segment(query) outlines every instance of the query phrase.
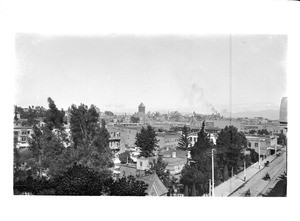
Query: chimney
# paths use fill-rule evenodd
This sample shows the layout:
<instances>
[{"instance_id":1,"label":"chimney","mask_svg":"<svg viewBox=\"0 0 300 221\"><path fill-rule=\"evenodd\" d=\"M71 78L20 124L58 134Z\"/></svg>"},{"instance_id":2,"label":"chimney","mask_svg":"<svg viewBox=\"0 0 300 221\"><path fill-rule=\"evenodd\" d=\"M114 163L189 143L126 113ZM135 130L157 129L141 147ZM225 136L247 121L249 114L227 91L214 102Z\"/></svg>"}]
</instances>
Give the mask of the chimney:
<instances>
[{"instance_id":1,"label":"chimney","mask_svg":"<svg viewBox=\"0 0 300 221\"><path fill-rule=\"evenodd\" d=\"M176 152L174 152L176 151L172 152L172 158L176 158Z\"/></svg>"}]
</instances>

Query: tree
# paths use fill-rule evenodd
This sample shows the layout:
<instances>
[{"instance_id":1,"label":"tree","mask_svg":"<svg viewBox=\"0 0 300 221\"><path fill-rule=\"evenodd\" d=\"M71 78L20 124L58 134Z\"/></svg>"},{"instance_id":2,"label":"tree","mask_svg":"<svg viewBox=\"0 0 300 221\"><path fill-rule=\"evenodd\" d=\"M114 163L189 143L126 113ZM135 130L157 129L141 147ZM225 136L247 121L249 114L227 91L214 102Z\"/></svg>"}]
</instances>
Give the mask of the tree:
<instances>
[{"instance_id":1,"label":"tree","mask_svg":"<svg viewBox=\"0 0 300 221\"><path fill-rule=\"evenodd\" d=\"M49 97L47 100L48 102L49 108L46 112L46 116L45 121L47 127L51 130L55 128L58 129L62 129L64 121L65 112L63 110L59 111L54 102L52 99L52 98Z\"/></svg>"},{"instance_id":2,"label":"tree","mask_svg":"<svg viewBox=\"0 0 300 221\"><path fill-rule=\"evenodd\" d=\"M261 135L269 135L270 134L268 130L264 129L260 130L258 130L258 134Z\"/></svg>"},{"instance_id":3,"label":"tree","mask_svg":"<svg viewBox=\"0 0 300 221\"><path fill-rule=\"evenodd\" d=\"M257 152L253 149L252 148L248 148L245 150L250 152L250 153L246 159L247 159L247 163L248 165L252 164L256 162L258 162L259 156Z\"/></svg>"},{"instance_id":4,"label":"tree","mask_svg":"<svg viewBox=\"0 0 300 221\"><path fill-rule=\"evenodd\" d=\"M229 176L228 168L227 164L224 165L223 174L223 181L224 181L228 180Z\"/></svg>"},{"instance_id":5,"label":"tree","mask_svg":"<svg viewBox=\"0 0 300 221\"><path fill-rule=\"evenodd\" d=\"M47 127L41 129L36 126L33 127L34 133L29 141L29 149L31 153L32 158L27 160L26 164L27 163L34 174L38 174L39 178L41 179L44 173L47 171L47 176L54 176L59 174L64 171L67 161L65 152L67 151L60 136L54 133Z\"/></svg>"},{"instance_id":6,"label":"tree","mask_svg":"<svg viewBox=\"0 0 300 221\"><path fill-rule=\"evenodd\" d=\"M184 196L189 196L189 189L187 185L185 185L184 192Z\"/></svg>"},{"instance_id":7,"label":"tree","mask_svg":"<svg viewBox=\"0 0 300 221\"><path fill-rule=\"evenodd\" d=\"M191 157L192 157L190 165L185 165L181 173L181 177L180 181L183 185L187 185L191 187L194 183L196 186L196 190L197 188L200 195L208 192L208 184L211 177L211 159L212 143L208 135L204 130L205 122L203 121L201 130L199 131L197 140L195 144L191 149ZM216 179L218 174L215 174Z\"/></svg>"},{"instance_id":8,"label":"tree","mask_svg":"<svg viewBox=\"0 0 300 221\"><path fill-rule=\"evenodd\" d=\"M106 191L107 195L116 196L145 196L147 195L146 191L149 185L142 181L136 180L133 176L129 176L127 177L123 176L123 177L116 180L114 180L111 178L106 181Z\"/></svg>"},{"instance_id":9,"label":"tree","mask_svg":"<svg viewBox=\"0 0 300 221\"><path fill-rule=\"evenodd\" d=\"M139 123L140 121L139 117L131 116L130 121L131 119L131 123Z\"/></svg>"},{"instance_id":10,"label":"tree","mask_svg":"<svg viewBox=\"0 0 300 221\"><path fill-rule=\"evenodd\" d=\"M114 115L114 113L110 111L105 111L104 113L105 115L113 117Z\"/></svg>"},{"instance_id":11,"label":"tree","mask_svg":"<svg viewBox=\"0 0 300 221\"><path fill-rule=\"evenodd\" d=\"M166 170L166 168L168 164L169 163L165 162L161 156L158 156L157 160L153 159L152 163L150 160L150 173L156 173L159 178L163 183L165 186L170 188L172 185L170 177L170 171L168 170Z\"/></svg>"},{"instance_id":12,"label":"tree","mask_svg":"<svg viewBox=\"0 0 300 221\"><path fill-rule=\"evenodd\" d=\"M287 138L285 134L284 135L282 130L278 137L277 142L277 144L285 146L287 145Z\"/></svg>"},{"instance_id":13,"label":"tree","mask_svg":"<svg viewBox=\"0 0 300 221\"><path fill-rule=\"evenodd\" d=\"M120 160L122 164L130 163L134 162L133 161L130 156L130 151L127 151L126 149L126 151L120 154L119 155L119 160Z\"/></svg>"},{"instance_id":14,"label":"tree","mask_svg":"<svg viewBox=\"0 0 300 221\"><path fill-rule=\"evenodd\" d=\"M201 129L198 133L198 135L197 140L195 144L191 149L191 154L192 160L199 162L201 161L201 158L206 157L209 151L211 153L212 143L210 140L209 136L205 131L205 120L204 122L203 120Z\"/></svg>"},{"instance_id":15,"label":"tree","mask_svg":"<svg viewBox=\"0 0 300 221\"><path fill-rule=\"evenodd\" d=\"M192 196L196 196L197 194L196 195L196 190L195 183L193 183L192 190Z\"/></svg>"},{"instance_id":16,"label":"tree","mask_svg":"<svg viewBox=\"0 0 300 221\"><path fill-rule=\"evenodd\" d=\"M182 129L182 134L178 144L178 149L184 150L186 151L190 149L190 145L191 143L189 139L188 140L189 131L188 126L187 128L185 124L184 127Z\"/></svg>"},{"instance_id":17,"label":"tree","mask_svg":"<svg viewBox=\"0 0 300 221\"><path fill-rule=\"evenodd\" d=\"M141 132L136 134L136 138L135 145L139 147L141 151L140 156L145 157L147 157L146 158L154 155L153 151L156 149L158 141L156 137L156 134L153 128L149 125L146 128L142 127Z\"/></svg>"},{"instance_id":18,"label":"tree","mask_svg":"<svg viewBox=\"0 0 300 221\"><path fill-rule=\"evenodd\" d=\"M66 171L66 172L55 180L56 184L55 193L57 195L92 195L90 196L102 195L104 190L104 183L106 179L109 179L110 175L109 173L100 173L92 169L87 167L80 164L75 164Z\"/></svg>"},{"instance_id":19,"label":"tree","mask_svg":"<svg viewBox=\"0 0 300 221\"><path fill-rule=\"evenodd\" d=\"M236 130L238 129L233 126L227 126L219 132L218 137L216 143L217 147L216 158L219 168L223 169L226 164L229 168L233 168L233 171L236 172L240 169L238 168L243 165L243 161L244 157L242 150L247 148L247 140L243 132L239 132Z\"/></svg>"},{"instance_id":20,"label":"tree","mask_svg":"<svg viewBox=\"0 0 300 221\"><path fill-rule=\"evenodd\" d=\"M250 129L249 134L253 134L252 135L256 133L256 130L251 130Z\"/></svg>"},{"instance_id":21,"label":"tree","mask_svg":"<svg viewBox=\"0 0 300 221\"><path fill-rule=\"evenodd\" d=\"M103 120L100 128L99 121L99 115L94 105L92 105L89 109L86 105L82 104L80 106L72 105L69 111L70 115L70 125L72 144L72 154L75 161L92 168L100 170L105 169L113 165L112 158L112 153L109 147L109 133L105 127L105 123Z\"/></svg>"}]
</instances>

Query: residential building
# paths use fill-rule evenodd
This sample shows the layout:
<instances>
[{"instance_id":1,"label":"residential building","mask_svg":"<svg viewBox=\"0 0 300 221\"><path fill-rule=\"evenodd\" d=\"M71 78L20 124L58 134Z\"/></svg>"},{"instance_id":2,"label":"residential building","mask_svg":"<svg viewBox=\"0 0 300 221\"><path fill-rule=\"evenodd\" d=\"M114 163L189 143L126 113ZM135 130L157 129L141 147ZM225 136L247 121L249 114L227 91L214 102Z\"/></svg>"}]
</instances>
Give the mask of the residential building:
<instances>
[{"instance_id":1,"label":"residential building","mask_svg":"<svg viewBox=\"0 0 300 221\"><path fill-rule=\"evenodd\" d=\"M146 191L147 192L147 196L166 196L168 192L168 190L164 185L157 175L155 174L146 175L146 171L148 168L149 163L148 165L146 158L142 159L138 158L141 159L136 163L138 164L121 164L120 167L120 176L132 176L136 177L136 179L144 182L149 185Z\"/></svg>"},{"instance_id":2,"label":"residential building","mask_svg":"<svg viewBox=\"0 0 300 221\"><path fill-rule=\"evenodd\" d=\"M192 134L191 132L188 136L188 138L190 142L190 147L194 146L197 141L198 135L198 133L194 132ZM217 134L215 133L207 133L208 136L213 144L216 144L217 136Z\"/></svg>"},{"instance_id":3,"label":"residential building","mask_svg":"<svg viewBox=\"0 0 300 221\"><path fill-rule=\"evenodd\" d=\"M276 151L277 143L277 137L275 136L246 136L246 137L248 144L248 148L251 148L255 150L255 152L260 153L260 156L264 158L272 154Z\"/></svg>"},{"instance_id":4,"label":"residential building","mask_svg":"<svg viewBox=\"0 0 300 221\"><path fill-rule=\"evenodd\" d=\"M179 139L180 141L181 134L177 132L159 132L161 133L157 133L158 146L158 150L167 150L171 149L175 150L178 145Z\"/></svg>"},{"instance_id":5,"label":"residential building","mask_svg":"<svg viewBox=\"0 0 300 221\"><path fill-rule=\"evenodd\" d=\"M167 196L168 192L168 190L164 185L157 175L158 174L150 174L152 175L143 176L137 179L143 181L147 184L148 184L148 188L146 192L147 192L147 196Z\"/></svg>"},{"instance_id":6,"label":"residential building","mask_svg":"<svg viewBox=\"0 0 300 221\"><path fill-rule=\"evenodd\" d=\"M32 127L24 126L22 126L18 124L17 123L14 127L14 136L17 137L17 143L16 147L19 148L24 148L29 146L29 140L31 137L33 133L34 135L33 129Z\"/></svg>"}]
</instances>

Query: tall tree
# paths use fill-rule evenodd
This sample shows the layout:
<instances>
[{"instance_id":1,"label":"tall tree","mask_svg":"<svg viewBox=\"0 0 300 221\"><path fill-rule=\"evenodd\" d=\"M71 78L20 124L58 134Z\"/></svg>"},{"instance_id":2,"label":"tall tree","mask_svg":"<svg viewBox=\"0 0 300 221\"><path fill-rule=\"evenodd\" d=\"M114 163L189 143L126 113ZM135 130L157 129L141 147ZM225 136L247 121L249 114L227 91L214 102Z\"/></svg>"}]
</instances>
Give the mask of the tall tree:
<instances>
[{"instance_id":1,"label":"tall tree","mask_svg":"<svg viewBox=\"0 0 300 221\"><path fill-rule=\"evenodd\" d=\"M63 110L59 111L54 102L52 99L52 98L49 97L47 100L48 102L49 108L46 112L46 116L45 121L47 127L51 130L55 128L58 129L62 129L64 120L65 113Z\"/></svg>"},{"instance_id":2,"label":"tall tree","mask_svg":"<svg viewBox=\"0 0 300 221\"><path fill-rule=\"evenodd\" d=\"M192 188L192 196L196 196L196 190L195 183L193 183Z\"/></svg>"},{"instance_id":3,"label":"tall tree","mask_svg":"<svg viewBox=\"0 0 300 221\"><path fill-rule=\"evenodd\" d=\"M182 134L178 144L178 149L184 150L186 151L190 149L190 145L191 143L189 139L188 140L189 133L189 129L185 124L184 127L182 129Z\"/></svg>"},{"instance_id":4,"label":"tall tree","mask_svg":"<svg viewBox=\"0 0 300 221\"><path fill-rule=\"evenodd\" d=\"M112 153L109 147L109 134L102 120L102 126L99 125L99 115L94 105L91 105L89 109L87 105L81 104L80 106L72 105L69 111L70 115L70 123L71 137L73 144L73 156L76 162L80 162L82 164L99 170L108 168L112 166Z\"/></svg>"},{"instance_id":5,"label":"tall tree","mask_svg":"<svg viewBox=\"0 0 300 221\"><path fill-rule=\"evenodd\" d=\"M184 190L184 196L189 196L189 189L187 185L185 185Z\"/></svg>"},{"instance_id":6,"label":"tall tree","mask_svg":"<svg viewBox=\"0 0 300 221\"><path fill-rule=\"evenodd\" d=\"M239 167L243 165L243 161L244 157L242 150L247 148L247 140L243 132L239 132L236 130L238 129L233 126L227 126L219 132L218 137L216 142L217 148L216 147L217 153L216 152L217 157L217 161L220 168L224 168L226 164L229 168L233 168L234 173L238 171Z\"/></svg>"},{"instance_id":7,"label":"tall tree","mask_svg":"<svg viewBox=\"0 0 300 221\"><path fill-rule=\"evenodd\" d=\"M163 183L165 186L170 188L172 184L171 182L171 178L170 171L166 169L166 168L168 164L169 163L165 162L161 156L158 156L157 160L155 159L154 158L151 162L150 160L150 172L152 173L156 173L159 178Z\"/></svg>"},{"instance_id":8,"label":"tall tree","mask_svg":"<svg viewBox=\"0 0 300 221\"><path fill-rule=\"evenodd\" d=\"M284 135L282 130L278 137L277 143L281 145L286 146L287 144L287 138L285 134Z\"/></svg>"},{"instance_id":9,"label":"tall tree","mask_svg":"<svg viewBox=\"0 0 300 221\"><path fill-rule=\"evenodd\" d=\"M183 168L180 182L185 185L192 186L194 182L197 188L200 195L204 194L204 193L208 192L208 184L211 177L211 153L213 145L208 135L205 131L205 122L203 121L201 130L199 131L197 140L195 144L191 149L191 153L192 161L189 166L188 164Z\"/></svg>"},{"instance_id":10,"label":"tall tree","mask_svg":"<svg viewBox=\"0 0 300 221\"><path fill-rule=\"evenodd\" d=\"M152 152L156 149L158 141L156 137L156 134L153 128L149 125L146 128L146 130L143 126L140 132L141 133L137 133L136 138L135 145L139 147L140 147L141 153L140 151L140 156L147 157L153 156L155 154Z\"/></svg>"},{"instance_id":11,"label":"tall tree","mask_svg":"<svg viewBox=\"0 0 300 221\"><path fill-rule=\"evenodd\" d=\"M32 158L27 162L30 163L30 167L34 173L38 174L40 179L42 178L42 174L45 173L49 176L54 176L59 174L64 171L66 164L65 165L66 159L64 154L66 150L64 146L63 141L60 137L53 133L48 127L41 129L34 125L34 133L29 141L29 149L32 154Z\"/></svg>"}]
</instances>

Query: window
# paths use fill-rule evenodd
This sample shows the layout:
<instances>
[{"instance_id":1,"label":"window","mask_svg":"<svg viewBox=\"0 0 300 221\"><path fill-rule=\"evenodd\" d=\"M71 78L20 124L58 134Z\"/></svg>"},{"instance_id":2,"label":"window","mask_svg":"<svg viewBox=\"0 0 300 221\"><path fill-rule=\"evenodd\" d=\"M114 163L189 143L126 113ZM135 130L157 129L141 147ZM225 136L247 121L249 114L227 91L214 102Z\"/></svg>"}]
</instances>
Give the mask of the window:
<instances>
[{"instance_id":1,"label":"window","mask_svg":"<svg viewBox=\"0 0 300 221\"><path fill-rule=\"evenodd\" d=\"M258 147L258 143L255 143L255 147Z\"/></svg>"},{"instance_id":2,"label":"window","mask_svg":"<svg viewBox=\"0 0 300 221\"><path fill-rule=\"evenodd\" d=\"M249 141L248 146L249 147L251 147L251 143Z\"/></svg>"},{"instance_id":3,"label":"window","mask_svg":"<svg viewBox=\"0 0 300 221\"><path fill-rule=\"evenodd\" d=\"M27 131L27 134L30 134L30 131Z\"/></svg>"},{"instance_id":4,"label":"window","mask_svg":"<svg viewBox=\"0 0 300 221\"><path fill-rule=\"evenodd\" d=\"M19 134L18 131L14 131L14 135L17 136Z\"/></svg>"},{"instance_id":5,"label":"window","mask_svg":"<svg viewBox=\"0 0 300 221\"><path fill-rule=\"evenodd\" d=\"M24 142L26 142L26 137L21 137L21 141Z\"/></svg>"},{"instance_id":6,"label":"window","mask_svg":"<svg viewBox=\"0 0 300 221\"><path fill-rule=\"evenodd\" d=\"M142 162L140 160L140 167L142 167Z\"/></svg>"}]
</instances>

